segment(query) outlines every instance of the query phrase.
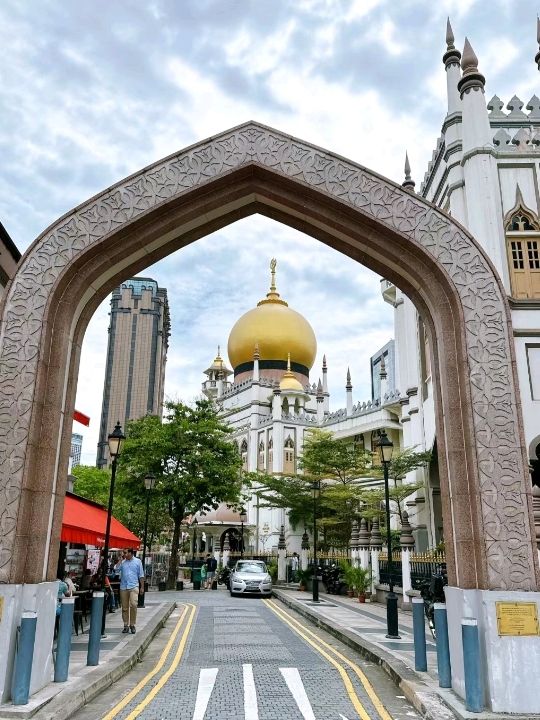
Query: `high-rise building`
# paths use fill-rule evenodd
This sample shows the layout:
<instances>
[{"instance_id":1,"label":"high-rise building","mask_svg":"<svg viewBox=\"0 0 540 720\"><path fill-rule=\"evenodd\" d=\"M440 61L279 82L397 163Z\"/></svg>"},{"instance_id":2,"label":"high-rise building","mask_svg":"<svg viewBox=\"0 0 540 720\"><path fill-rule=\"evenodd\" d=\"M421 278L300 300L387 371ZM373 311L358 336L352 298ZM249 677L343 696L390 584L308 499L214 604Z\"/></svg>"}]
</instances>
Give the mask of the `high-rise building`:
<instances>
[{"instance_id":1,"label":"high-rise building","mask_svg":"<svg viewBox=\"0 0 540 720\"><path fill-rule=\"evenodd\" d=\"M112 293L107 357L97 461L97 467L106 467L108 463L108 452L107 437L119 420L125 430L127 422L148 415L162 415L165 369L170 328L170 319L166 288L160 288L154 279L137 277L126 281Z\"/></svg>"},{"instance_id":2,"label":"high-rise building","mask_svg":"<svg viewBox=\"0 0 540 720\"><path fill-rule=\"evenodd\" d=\"M82 445L83 437L81 434L76 433L72 433L70 455L70 469L72 469L80 464L81 460Z\"/></svg>"}]
</instances>

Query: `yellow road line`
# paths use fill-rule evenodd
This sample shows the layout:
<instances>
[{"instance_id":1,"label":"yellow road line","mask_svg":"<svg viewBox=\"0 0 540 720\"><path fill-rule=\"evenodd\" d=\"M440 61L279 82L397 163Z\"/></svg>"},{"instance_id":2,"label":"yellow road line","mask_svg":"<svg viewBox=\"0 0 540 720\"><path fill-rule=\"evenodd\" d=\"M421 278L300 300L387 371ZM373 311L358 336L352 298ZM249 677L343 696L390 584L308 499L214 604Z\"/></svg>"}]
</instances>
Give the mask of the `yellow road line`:
<instances>
[{"instance_id":1,"label":"yellow road line","mask_svg":"<svg viewBox=\"0 0 540 720\"><path fill-rule=\"evenodd\" d=\"M360 680L373 705L380 716L381 720L392 720L391 716L386 709L378 696L369 680L359 666L330 645L323 640L313 632L303 626L299 621L284 610L276 606L274 601L264 601L277 613L286 616L289 620L310 636L316 640L317 644L322 645L350 667ZM317 647L320 653L322 651Z\"/></svg>"},{"instance_id":2,"label":"yellow road line","mask_svg":"<svg viewBox=\"0 0 540 720\"><path fill-rule=\"evenodd\" d=\"M196 611L196 605L189 604L190 610L190 614L183 632L182 637L174 657L169 667L156 684L139 704L126 716L125 720L135 720L139 715L149 704L163 687L176 669L182 657L191 628Z\"/></svg>"},{"instance_id":3,"label":"yellow road line","mask_svg":"<svg viewBox=\"0 0 540 720\"><path fill-rule=\"evenodd\" d=\"M290 626L293 631L299 635L327 660L339 673L352 703L361 720L372 720L358 697L349 677L345 669L332 657L320 647L303 632L304 628L301 630L290 621L289 616L273 605L272 601L264 600L265 604L285 623Z\"/></svg>"},{"instance_id":4,"label":"yellow road line","mask_svg":"<svg viewBox=\"0 0 540 720\"><path fill-rule=\"evenodd\" d=\"M101 719L103 720L112 720L119 712L125 708L140 691L162 668L168 656L188 611L188 605L184 607L170 638L162 652L158 661L152 671L145 675L133 689L116 705Z\"/></svg>"}]
</instances>

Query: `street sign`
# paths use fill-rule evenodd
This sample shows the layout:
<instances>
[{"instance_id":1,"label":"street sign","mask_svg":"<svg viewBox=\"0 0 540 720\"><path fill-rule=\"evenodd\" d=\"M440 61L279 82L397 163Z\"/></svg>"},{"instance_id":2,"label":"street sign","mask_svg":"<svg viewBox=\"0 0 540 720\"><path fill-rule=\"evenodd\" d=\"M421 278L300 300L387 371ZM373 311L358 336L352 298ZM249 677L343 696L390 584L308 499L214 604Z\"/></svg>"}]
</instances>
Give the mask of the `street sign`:
<instances>
[{"instance_id":1,"label":"street sign","mask_svg":"<svg viewBox=\"0 0 540 720\"><path fill-rule=\"evenodd\" d=\"M537 605L533 602L495 602L496 608L498 632L499 636L536 636L540 635L540 628L538 620Z\"/></svg>"}]
</instances>

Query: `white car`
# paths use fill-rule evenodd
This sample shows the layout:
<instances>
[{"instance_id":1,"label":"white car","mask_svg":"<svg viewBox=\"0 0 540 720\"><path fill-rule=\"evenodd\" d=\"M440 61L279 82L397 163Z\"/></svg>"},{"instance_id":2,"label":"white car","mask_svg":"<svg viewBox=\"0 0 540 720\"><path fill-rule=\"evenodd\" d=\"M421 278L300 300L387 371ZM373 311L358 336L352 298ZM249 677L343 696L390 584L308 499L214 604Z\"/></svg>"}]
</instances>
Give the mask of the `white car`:
<instances>
[{"instance_id":1,"label":"white car","mask_svg":"<svg viewBox=\"0 0 540 720\"><path fill-rule=\"evenodd\" d=\"M265 563L261 561L253 560L238 560L230 576L229 587L231 597L240 594L257 594L263 596L270 596L272 592L272 580Z\"/></svg>"}]
</instances>

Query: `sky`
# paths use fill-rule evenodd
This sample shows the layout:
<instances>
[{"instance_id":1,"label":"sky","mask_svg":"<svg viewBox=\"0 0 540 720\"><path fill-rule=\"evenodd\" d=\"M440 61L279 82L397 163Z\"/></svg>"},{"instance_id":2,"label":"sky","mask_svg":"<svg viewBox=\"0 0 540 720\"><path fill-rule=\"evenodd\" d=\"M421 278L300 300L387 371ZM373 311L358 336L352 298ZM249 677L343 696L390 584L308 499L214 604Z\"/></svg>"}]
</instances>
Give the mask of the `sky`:
<instances>
[{"instance_id":1,"label":"sky","mask_svg":"<svg viewBox=\"0 0 540 720\"><path fill-rule=\"evenodd\" d=\"M288 0L95 0L91 3L4 0L0 5L0 219L22 252L49 224L78 204L137 170L193 143L252 119L336 152L401 183L406 149L419 188L446 113L446 83L442 59L447 15L451 18L458 49L468 35L486 78L486 100L496 93L506 104L515 93L526 103L538 89L536 14L540 7L531 0ZM346 367L351 366L354 402L370 398L369 357L393 336L392 308L381 300L379 277L339 253L292 229L259 216L252 216L194 243L144 271L168 291L172 324L165 390L167 397L189 402L199 395L202 372L214 358L219 343L225 349L232 324L267 293L270 257L278 258L278 289L291 306L308 318L318 338L318 357L310 377L317 382L323 353L327 353L332 410L344 406ZM74 431L84 434L82 462L95 463L106 352L109 300L104 301L89 324L83 346L76 407L91 417L90 429L74 424Z\"/></svg>"}]
</instances>

